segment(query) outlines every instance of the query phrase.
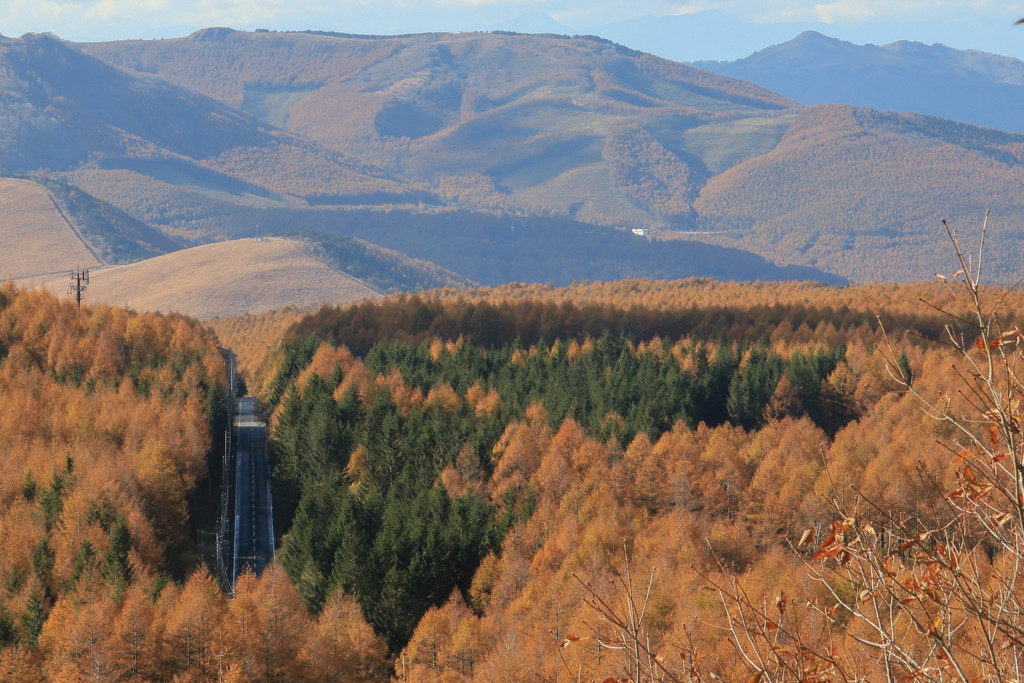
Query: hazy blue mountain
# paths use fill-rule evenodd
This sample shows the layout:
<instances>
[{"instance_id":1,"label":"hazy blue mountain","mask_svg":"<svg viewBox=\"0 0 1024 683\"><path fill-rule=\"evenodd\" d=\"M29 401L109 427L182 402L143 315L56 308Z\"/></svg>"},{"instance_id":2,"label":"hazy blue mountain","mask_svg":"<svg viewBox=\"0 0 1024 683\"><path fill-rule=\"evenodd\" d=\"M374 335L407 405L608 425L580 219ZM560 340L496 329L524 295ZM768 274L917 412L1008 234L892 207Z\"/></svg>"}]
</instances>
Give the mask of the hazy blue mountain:
<instances>
[{"instance_id":1,"label":"hazy blue mountain","mask_svg":"<svg viewBox=\"0 0 1024 683\"><path fill-rule=\"evenodd\" d=\"M725 75L753 82L807 104L851 104L885 110L916 112L1008 131L1024 132L1024 61L973 50L957 50L944 46L902 41L882 46L853 44L808 31L785 43L762 50L746 58L729 62L697 62L698 66Z\"/></svg>"},{"instance_id":2,"label":"hazy blue mountain","mask_svg":"<svg viewBox=\"0 0 1024 683\"><path fill-rule=\"evenodd\" d=\"M882 45L903 40L922 42L928 44L939 43L959 49L980 49L986 52L1024 58L1024 32L1013 24L1013 18L1002 22L981 19L964 22L930 21L925 13L914 21L835 24L807 21L784 23L753 23L744 21L724 11L713 10L673 16L650 16L597 26L575 27L573 32L594 34L614 41L634 49L677 61L692 62L703 60L738 60L769 46L783 43L806 31L811 30L858 44Z\"/></svg>"},{"instance_id":3,"label":"hazy blue mountain","mask_svg":"<svg viewBox=\"0 0 1024 683\"><path fill-rule=\"evenodd\" d=\"M781 43L815 25L806 23L751 24L722 11L707 11L698 13L673 16L648 16L616 23L593 27L587 31L626 46L675 61L692 62L700 60L727 60L739 58L765 46Z\"/></svg>"},{"instance_id":4,"label":"hazy blue mountain","mask_svg":"<svg viewBox=\"0 0 1024 683\"><path fill-rule=\"evenodd\" d=\"M572 34L576 32L544 13L536 10L530 10L509 21L499 23L499 29L525 33L542 34L546 33L557 34Z\"/></svg>"}]
</instances>

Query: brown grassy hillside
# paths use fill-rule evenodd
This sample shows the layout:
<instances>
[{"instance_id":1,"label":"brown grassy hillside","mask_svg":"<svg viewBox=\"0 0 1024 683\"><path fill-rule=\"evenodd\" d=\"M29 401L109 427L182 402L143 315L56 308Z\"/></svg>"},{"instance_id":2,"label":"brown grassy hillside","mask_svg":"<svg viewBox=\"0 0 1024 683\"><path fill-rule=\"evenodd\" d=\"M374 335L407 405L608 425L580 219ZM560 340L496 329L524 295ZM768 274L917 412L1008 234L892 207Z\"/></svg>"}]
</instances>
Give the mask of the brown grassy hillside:
<instances>
[{"instance_id":1,"label":"brown grassy hillside","mask_svg":"<svg viewBox=\"0 0 1024 683\"><path fill-rule=\"evenodd\" d=\"M306 307L325 302L339 303L375 296L376 292L357 279L342 274L308 255L297 241L275 238L263 241L239 240L195 247L133 264L93 270L86 299L128 307L141 311L177 312L204 319L270 310L290 305ZM42 285L53 291L62 291L66 282L64 278L35 278L23 284Z\"/></svg>"},{"instance_id":2,"label":"brown grassy hillside","mask_svg":"<svg viewBox=\"0 0 1024 683\"><path fill-rule=\"evenodd\" d=\"M797 104L755 86L649 56L595 38L490 34L435 34L382 38L286 33L245 33L210 28L182 39L82 45L86 52L118 66L156 74L346 153L352 153L436 190L443 201L478 210L557 215L608 225L663 225L691 220L691 201L708 173L704 160L678 140L680 131L703 124L756 118ZM765 142L737 127L724 144L730 157L740 160L760 151ZM237 158L221 156L217 162L233 169ZM783 130L769 129L776 140Z\"/></svg>"},{"instance_id":3,"label":"brown grassy hillside","mask_svg":"<svg viewBox=\"0 0 1024 683\"><path fill-rule=\"evenodd\" d=\"M1024 247L1021 237L1024 226L1019 210L1024 184L1024 166L1021 162L1022 137L916 115L888 113L845 106L824 106L808 109L771 152L740 163L708 181L694 205L715 235L705 237L717 243L751 250L776 261L813 265L860 282L917 280L929 278L952 263L941 220L946 219L963 234L976 234L987 209L992 211L991 228L1000 246L986 257L996 278L1011 281L1017 278Z\"/></svg>"},{"instance_id":4,"label":"brown grassy hillside","mask_svg":"<svg viewBox=\"0 0 1024 683\"><path fill-rule=\"evenodd\" d=\"M357 204L379 202L416 204L431 197L427 192L363 160L286 133L221 102L147 74L132 74L95 59L52 36L29 34L19 39L0 38L0 85L6 95L0 103L0 174L43 173L79 184L75 172L96 178L103 192L88 192L126 210L134 217L189 238L217 200L236 206L262 205L269 199L274 205L300 209L323 203ZM154 197L160 197L160 207L153 209Z\"/></svg>"},{"instance_id":5,"label":"brown grassy hillside","mask_svg":"<svg viewBox=\"0 0 1024 683\"><path fill-rule=\"evenodd\" d=\"M63 271L78 267L96 267L100 262L71 223L65 217L44 188L30 181L0 178L0 281Z\"/></svg>"},{"instance_id":6,"label":"brown grassy hillside","mask_svg":"<svg viewBox=\"0 0 1024 683\"><path fill-rule=\"evenodd\" d=\"M699 239L754 252L778 264L813 266L856 282L920 280L947 268L941 218L963 230L977 225L989 208L1001 247L989 260L990 274L998 280L1015 281L1024 252L1024 222L1017 209L1024 200L1024 137L922 116L835 106L804 107L762 89L591 38L477 33L377 37L289 33L247 33L211 28L181 39L83 45L85 52L118 66L157 74L326 145L360 157L433 190L444 203L463 209L509 215L561 217L598 225L653 228L656 235ZM74 177L103 196L105 179L79 170ZM218 156L220 170L237 169L237 154ZM208 218L182 214L174 219L198 227ZM290 167L287 157L277 156L275 166Z\"/></svg>"}]
</instances>

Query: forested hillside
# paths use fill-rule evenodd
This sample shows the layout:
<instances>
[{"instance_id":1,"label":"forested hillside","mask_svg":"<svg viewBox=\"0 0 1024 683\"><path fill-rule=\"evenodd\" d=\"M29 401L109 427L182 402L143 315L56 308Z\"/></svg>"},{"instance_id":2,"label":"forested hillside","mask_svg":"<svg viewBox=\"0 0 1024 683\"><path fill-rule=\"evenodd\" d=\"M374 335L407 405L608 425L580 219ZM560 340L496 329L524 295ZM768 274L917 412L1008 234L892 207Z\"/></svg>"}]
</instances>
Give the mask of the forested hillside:
<instances>
[{"instance_id":1,"label":"forested hillside","mask_svg":"<svg viewBox=\"0 0 1024 683\"><path fill-rule=\"evenodd\" d=\"M183 317L137 314L103 306L77 308L46 293L19 290L7 284L0 291L0 462L0 679L10 681L99 680L213 680L217 677L270 675L291 680L331 671L348 679L381 679L382 649L348 599L337 595L314 622L281 571L241 577L231 603L200 561L189 519L189 500L205 493L212 426L223 427L226 370L214 336Z\"/></svg>"},{"instance_id":2,"label":"forested hillside","mask_svg":"<svg viewBox=\"0 0 1024 683\"><path fill-rule=\"evenodd\" d=\"M704 281L669 283L627 281L559 289L517 286L460 294L393 298L319 312L296 323L258 381L273 409L276 509L284 536L280 562L311 611L340 593L353 595L396 659L396 674L414 680L600 680L638 675L635 658L599 643L622 634L603 622L593 604L620 605L627 568L636 600L650 585L646 615L636 627L673 676L699 670L732 680L747 668L716 626L725 624L722 602L702 589L742 572L753 604L780 591L831 599L802 574L801 556L787 549L808 528L822 528L831 518L827 497L853 491L873 501L883 517L918 519L923 526L942 517L918 477L949 482L955 469L951 456L934 445L945 430L925 417L889 374L905 370L917 390L931 396L948 386L950 354L937 341L947 320L917 298L958 310L950 293L937 285L837 288L802 285L725 285ZM887 370L885 344L876 314L899 348Z\"/></svg>"},{"instance_id":3,"label":"forested hillside","mask_svg":"<svg viewBox=\"0 0 1024 683\"><path fill-rule=\"evenodd\" d=\"M775 259L789 259L798 253L797 262L848 275L854 282L921 280L942 271L948 249L940 220L946 219L963 235L977 235L987 211L991 210L990 232L1002 246L990 262L992 277L998 281L1016 281L1024 245L1017 240L1019 214L1011 199L1024 176L1020 153L1021 136L918 115L884 112L840 105L815 107L807 111L770 153L742 162L707 182L696 205L714 234L703 237L724 245L742 247ZM809 176L803 171L828 157L845 160L842 164L821 166Z\"/></svg>"},{"instance_id":4,"label":"forested hillside","mask_svg":"<svg viewBox=\"0 0 1024 683\"><path fill-rule=\"evenodd\" d=\"M33 174L67 183L127 212L130 216L186 240L237 235L241 224L221 214L247 208L300 209L323 203L361 204L382 202L415 205L432 195L363 160L284 133L260 120L189 89L152 76L132 74L103 63L50 35L29 35L21 39L0 38L0 80L8 96L0 104L0 174Z\"/></svg>"},{"instance_id":5,"label":"forested hillside","mask_svg":"<svg viewBox=\"0 0 1024 683\"><path fill-rule=\"evenodd\" d=\"M213 28L171 41L138 41L82 45L88 53L123 68L154 73L330 147L356 155L431 188L444 205L475 212L557 217L606 226L693 228L693 203L703 184L726 158L731 163L769 151L785 130L795 103L752 85L639 53L593 37L532 36L496 33L444 34L380 37L306 33L252 33ZM713 151L682 136L682 132L720 125Z\"/></svg>"},{"instance_id":6,"label":"forested hillside","mask_svg":"<svg viewBox=\"0 0 1024 683\"><path fill-rule=\"evenodd\" d=\"M0 134L0 174L23 174L45 184L101 263L121 263L208 241L261 234L320 234L318 251L344 272L360 271L380 289L467 279L492 285L510 281L570 282L578 278L688 277L843 280L812 268L785 268L743 251L705 245L678 245L655 247L642 240L627 241L616 218L601 228L572 218L573 211L534 209L544 203L511 201L503 184L426 169L418 181L398 167L388 170L354 152L378 156L380 149L357 150L349 141L337 147L273 127L272 123L194 91L211 85L208 72L198 63L187 68L194 75L175 85L147 73L132 73L103 63L53 36L29 35L19 39L0 39L0 81L10 96L0 104L0 118L8 123ZM697 186L693 176L645 133L627 126L616 139L612 156L617 186L646 197L657 210L685 214ZM680 81L663 95L671 100L746 110L779 105L776 96L680 66L670 76ZM303 73L322 47L342 44L335 38L290 35L286 41L313 41L286 64L273 63L281 54L271 50L256 60L250 52L231 61L273 70L297 68L293 81L301 86L308 74ZM396 266L407 273L392 273L395 257L340 246L351 236L439 265L455 274L416 274L430 264ZM348 116L348 107L368 94L361 86L323 104L321 116L331 127ZM544 134L521 154L570 152ZM485 125L466 144L477 153L486 145L504 146ZM63 270L51 256L32 260L28 275ZM558 207L591 185L571 182L556 191ZM509 173L530 175L523 160L492 158ZM336 53L317 69L350 68L346 54ZM622 60L620 52L600 43L602 59ZM191 47L211 45L220 52L214 30ZM543 63L543 50L524 59L522 69ZM602 153L589 150L585 163L604 164ZM275 91L266 97L294 104L297 98ZM651 175L642 170L655 159L665 167ZM730 152L730 158L745 158L745 143ZM611 196L599 181L597 191L602 202ZM546 157L525 164L551 168ZM439 160L451 155L435 149L427 154ZM628 158L635 148L645 153L641 160ZM578 157L569 154L562 163L575 164ZM533 125L547 127L545 113ZM682 191L673 186L677 181L689 183ZM519 126L508 131L521 138Z\"/></svg>"},{"instance_id":7,"label":"forested hillside","mask_svg":"<svg viewBox=\"0 0 1024 683\"><path fill-rule=\"evenodd\" d=\"M140 315L101 306L78 308L39 292L0 289L0 445L8 455L2 464L0 536L0 675L10 679L287 680L566 680L646 677L652 666L668 680L746 680L752 670L720 630L736 610L716 589L742 577L744 608L781 599L820 605L830 621L807 625L806 635L872 672L870 660L851 660L856 634L835 611L848 586L825 586L806 573L838 543L830 499L874 506L857 514L881 529L893 518L922 529L949 522L932 487L969 491L976 471L934 442L951 434L891 378L903 376L921 396L938 397L954 386L949 364L958 356L939 341L971 333L963 312L952 322L918 299L955 311L967 310L942 284L854 286L629 281L568 287L522 286L395 296L306 314L284 311L216 323L225 340L251 340L237 348L251 385L271 411L275 508L282 537L278 563L260 577L242 576L230 602L202 564L189 531L188 500L204 491L211 426L221 417L224 365L213 335L183 317ZM630 598L647 605L629 628L603 621ZM626 642L641 635L656 665L606 645ZM1004 298L1003 321L1011 324L1023 299L1015 293ZM1000 572L999 555L979 547L972 559ZM921 648L912 632L902 642Z\"/></svg>"},{"instance_id":8,"label":"forested hillside","mask_svg":"<svg viewBox=\"0 0 1024 683\"><path fill-rule=\"evenodd\" d=\"M189 243L260 234L311 232L356 237L437 265L487 286L516 281L566 283L579 279L712 277L718 279L813 279L832 282L907 281L929 277L942 268L941 218L963 231L989 211L1002 248L988 260L994 279L1012 281L1024 251L1024 228L1016 213L1024 171L1022 136L940 119L837 105L805 107L755 86L636 52L596 38L480 33L374 37L209 29L184 38L74 46L46 35L0 40L0 75L10 96L0 111L7 124L0 138L0 173L27 175L61 189L69 215L105 260L120 260ZM630 228L651 229L647 239L633 239Z\"/></svg>"}]
</instances>

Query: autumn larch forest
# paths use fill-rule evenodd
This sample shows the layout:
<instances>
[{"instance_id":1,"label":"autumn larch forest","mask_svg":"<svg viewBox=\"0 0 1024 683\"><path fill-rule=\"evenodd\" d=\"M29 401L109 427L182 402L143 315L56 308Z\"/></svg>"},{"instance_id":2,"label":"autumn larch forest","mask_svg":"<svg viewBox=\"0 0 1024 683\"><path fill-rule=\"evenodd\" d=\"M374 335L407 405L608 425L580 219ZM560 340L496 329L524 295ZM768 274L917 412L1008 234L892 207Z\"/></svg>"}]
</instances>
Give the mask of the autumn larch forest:
<instances>
[{"instance_id":1,"label":"autumn larch forest","mask_svg":"<svg viewBox=\"0 0 1024 683\"><path fill-rule=\"evenodd\" d=\"M1017 567L1020 557L1019 477L1003 469L1020 460L1015 312L1021 296L980 286L967 266L933 284L838 287L800 283L725 284L704 280L523 285L405 294L302 314L294 310L219 320L206 327L182 316L139 313L4 285L0 292L0 672L2 680L461 681L664 681L999 680L1020 648ZM221 435L229 417L225 349L231 348L270 425L278 557L262 575L242 574L230 595L211 570L210 509L218 494Z\"/></svg>"}]
</instances>

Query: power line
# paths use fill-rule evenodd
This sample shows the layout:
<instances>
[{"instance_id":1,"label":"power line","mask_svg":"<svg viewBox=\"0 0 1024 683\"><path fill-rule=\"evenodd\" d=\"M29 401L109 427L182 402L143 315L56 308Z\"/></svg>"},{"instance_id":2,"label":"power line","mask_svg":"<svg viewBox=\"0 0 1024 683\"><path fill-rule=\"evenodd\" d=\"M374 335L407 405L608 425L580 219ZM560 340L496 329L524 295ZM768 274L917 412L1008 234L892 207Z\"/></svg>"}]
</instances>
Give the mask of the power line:
<instances>
[{"instance_id":1,"label":"power line","mask_svg":"<svg viewBox=\"0 0 1024 683\"><path fill-rule=\"evenodd\" d=\"M69 272L70 281L66 290L68 294L73 294L80 309L83 295L86 291L89 280L89 269L74 269Z\"/></svg>"}]
</instances>

